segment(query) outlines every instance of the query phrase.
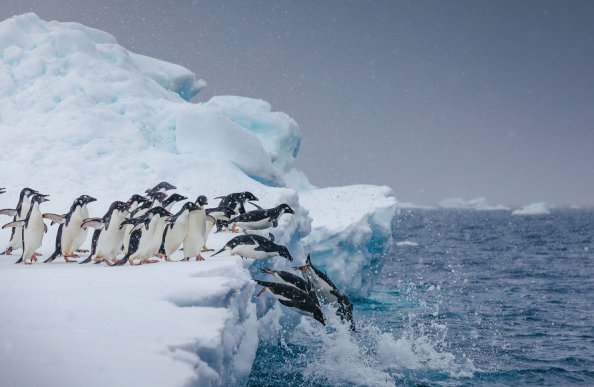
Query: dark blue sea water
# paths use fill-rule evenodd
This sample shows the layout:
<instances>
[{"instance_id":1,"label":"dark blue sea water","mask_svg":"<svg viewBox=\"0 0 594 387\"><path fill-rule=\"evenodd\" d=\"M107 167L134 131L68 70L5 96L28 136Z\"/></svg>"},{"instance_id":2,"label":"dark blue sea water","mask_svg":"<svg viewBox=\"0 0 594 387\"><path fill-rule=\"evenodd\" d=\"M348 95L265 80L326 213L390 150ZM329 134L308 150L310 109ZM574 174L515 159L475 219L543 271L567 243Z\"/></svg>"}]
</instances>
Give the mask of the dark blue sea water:
<instances>
[{"instance_id":1,"label":"dark blue sea water","mask_svg":"<svg viewBox=\"0 0 594 387\"><path fill-rule=\"evenodd\" d=\"M400 213L394 223L395 252L387 261L377 285L368 299L353 300L358 331L354 334L337 323L325 330L305 320L298 326L287 329L277 341L262 340L249 382L252 386L295 385L428 385L546 385L559 386L571 384L594 385L594 210L558 210L544 216L514 216L505 211L408 210Z\"/></svg>"}]
</instances>

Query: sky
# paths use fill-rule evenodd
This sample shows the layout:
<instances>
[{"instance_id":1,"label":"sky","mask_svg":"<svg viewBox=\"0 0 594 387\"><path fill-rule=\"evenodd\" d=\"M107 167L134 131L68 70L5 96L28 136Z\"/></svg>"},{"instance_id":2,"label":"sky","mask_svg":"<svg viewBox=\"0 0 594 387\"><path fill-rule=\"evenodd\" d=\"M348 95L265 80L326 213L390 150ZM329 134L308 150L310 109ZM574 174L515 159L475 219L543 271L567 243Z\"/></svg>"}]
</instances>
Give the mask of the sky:
<instances>
[{"instance_id":1,"label":"sky","mask_svg":"<svg viewBox=\"0 0 594 387\"><path fill-rule=\"evenodd\" d=\"M303 139L298 165L316 186L332 186L363 183L389 185L400 201L433 205L447 198L486 198L490 204L519 205L542 201L560 205L594 206L594 2L586 0L543 1L467 1L381 1L290 1L286 0L250 1L127 1L3 0L0 4L0 19L32 10L45 20L76 21L111 33L126 49L183 65L207 81L208 85L192 102L203 102L216 95L237 95L263 99L294 118L301 128Z\"/></svg>"}]
</instances>

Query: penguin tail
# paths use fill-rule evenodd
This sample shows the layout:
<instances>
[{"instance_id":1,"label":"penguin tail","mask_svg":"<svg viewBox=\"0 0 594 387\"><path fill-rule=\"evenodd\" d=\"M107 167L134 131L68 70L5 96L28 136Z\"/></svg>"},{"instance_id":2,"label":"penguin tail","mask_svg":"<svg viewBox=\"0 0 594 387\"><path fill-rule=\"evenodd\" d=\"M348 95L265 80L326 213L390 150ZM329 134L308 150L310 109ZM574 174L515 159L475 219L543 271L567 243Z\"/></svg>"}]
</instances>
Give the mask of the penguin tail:
<instances>
[{"instance_id":1,"label":"penguin tail","mask_svg":"<svg viewBox=\"0 0 594 387\"><path fill-rule=\"evenodd\" d=\"M44 261L44 263L48 263L54 261L60 254L60 250L56 250L49 258Z\"/></svg>"},{"instance_id":2,"label":"penguin tail","mask_svg":"<svg viewBox=\"0 0 594 387\"><path fill-rule=\"evenodd\" d=\"M215 256L219 254L225 250L226 246L225 246L218 251L211 255L212 256L210 257Z\"/></svg>"}]
</instances>

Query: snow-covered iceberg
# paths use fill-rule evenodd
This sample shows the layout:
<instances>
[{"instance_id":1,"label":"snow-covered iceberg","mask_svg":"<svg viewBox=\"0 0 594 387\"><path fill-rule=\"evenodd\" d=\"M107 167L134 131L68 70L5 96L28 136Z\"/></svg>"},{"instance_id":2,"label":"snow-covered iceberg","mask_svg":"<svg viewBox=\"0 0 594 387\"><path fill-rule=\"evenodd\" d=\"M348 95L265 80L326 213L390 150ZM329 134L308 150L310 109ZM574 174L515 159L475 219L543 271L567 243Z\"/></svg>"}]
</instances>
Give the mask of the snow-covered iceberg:
<instances>
[{"instance_id":1,"label":"snow-covered iceberg","mask_svg":"<svg viewBox=\"0 0 594 387\"><path fill-rule=\"evenodd\" d=\"M501 205L492 205L488 203L487 199L483 197L471 199L469 200L465 200L461 198L452 198L446 199L440 202L439 205L440 208L449 209L466 209L483 211L504 210L509 210L509 208L505 206Z\"/></svg>"},{"instance_id":2,"label":"snow-covered iceberg","mask_svg":"<svg viewBox=\"0 0 594 387\"><path fill-rule=\"evenodd\" d=\"M533 203L514 210L512 211L512 215L523 216L530 216L545 215L550 214L551 207L549 204L542 202Z\"/></svg>"},{"instance_id":3,"label":"snow-covered iceberg","mask_svg":"<svg viewBox=\"0 0 594 387\"><path fill-rule=\"evenodd\" d=\"M317 190L295 166L302 137L298 126L290 116L276 111L265 101L232 96L216 97L205 103L187 102L207 84L187 68L126 51L110 34L75 23L46 22L29 13L0 22L0 129L3 151L0 155L1 184L8 192L0 197L0 208L14 207L19 190L26 185L52 195L43 212L64 213L78 194L89 194L100 199L90 207L92 216L103 214L113 200L124 200L164 179L176 184L179 192L193 199L200 193L212 198L232 192L248 190L259 196L261 205L269 207L286 201L297 213L283 217L274 233L279 243L287 245L299 264L308 250L337 283L354 294L366 294L392 245L390 223L396 209L392 192L386 187L358 186ZM117 269L97 266L71 266L59 263L29 267L13 265L14 257L0 257L0 384L5 385L214 385L241 384L249 374L259 338L252 298L254 287L246 263L230 258L210 259L206 262ZM56 229L51 227L39 252L46 256L52 252ZM220 247L230 235L221 232L208 243ZM35 373L25 372L21 364L36 363ZM7 244L8 230L0 233L0 249Z\"/></svg>"}]
</instances>

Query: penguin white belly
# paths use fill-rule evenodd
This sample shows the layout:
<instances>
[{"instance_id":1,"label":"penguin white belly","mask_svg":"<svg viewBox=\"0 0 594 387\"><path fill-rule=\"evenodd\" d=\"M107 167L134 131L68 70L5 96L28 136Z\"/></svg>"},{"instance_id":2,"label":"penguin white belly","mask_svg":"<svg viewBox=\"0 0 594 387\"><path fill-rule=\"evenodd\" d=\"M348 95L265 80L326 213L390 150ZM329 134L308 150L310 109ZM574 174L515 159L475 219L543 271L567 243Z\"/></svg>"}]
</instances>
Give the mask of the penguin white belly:
<instances>
[{"instance_id":1,"label":"penguin white belly","mask_svg":"<svg viewBox=\"0 0 594 387\"><path fill-rule=\"evenodd\" d=\"M188 231L183 243L184 257L194 257L199 256L205 243L206 221L206 214L204 209L193 211L189 216L189 222Z\"/></svg>"},{"instance_id":2,"label":"penguin white belly","mask_svg":"<svg viewBox=\"0 0 594 387\"><path fill-rule=\"evenodd\" d=\"M165 254L169 257L174 253L175 253L186 237L188 230L189 224L187 215L183 213L176 221L172 228L169 229L166 236L164 248L165 248Z\"/></svg>"},{"instance_id":3,"label":"penguin white belly","mask_svg":"<svg viewBox=\"0 0 594 387\"><path fill-rule=\"evenodd\" d=\"M251 245L239 245L235 247L231 250L231 255L239 255L246 258L259 259L264 259L272 257L278 254L275 252L268 252L257 250L255 249L260 246L256 244Z\"/></svg>"},{"instance_id":4,"label":"penguin white belly","mask_svg":"<svg viewBox=\"0 0 594 387\"><path fill-rule=\"evenodd\" d=\"M21 229L16 229L9 242L7 249L17 250L22 248L22 236ZM31 204L28 198L24 198L21 208L21 216L16 215L14 220L16 221L25 219L31 206Z\"/></svg>"},{"instance_id":5,"label":"penguin white belly","mask_svg":"<svg viewBox=\"0 0 594 387\"><path fill-rule=\"evenodd\" d=\"M338 298L330 292L335 289L330 286L324 281L320 278L311 269L306 272L306 276L310 280L312 284L314 289L318 295L324 302L329 303L337 302Z\"/></svg>"},{"instance_id":6,"label":"penguin white belly","mask_svg":"<svg viewBox=\"0 0 594 387\"><path fill-rule=\"evenodd\" d=\"M42 245L42 241L45 230L44 224L41 212L37 209L33 209L27 227L23 229L17 229L16 233L21 234L24 246L23 257L23 262L30 259L38 248Z\"/></svg>"},{"instance_id":7,"label":"penguin white belly","mask_svg":"<svg viewBox=\"0 0 594 387\"><path fill-rule=\"evenodd\" d=\"M95 256L102 257L106 259L115 259L120 251L125 235L125 228L120 229L119 226L121 222L126 218L123 217L111 218L111 220L107 230L103 230L100 235L97 244L96 252Z\"/></svg>"},{"instance_id":8,"label":"penguin white belly","mask_svg":"<svg viewBox=\"0 0 594 387\"><path fill-rule=\"evenodd\" d=\"M86 238L87 230L80 228L84 220L89 217L88 210L78 207L71 216L68 225L64 225L62 233L61 243L62 253L65 254L71 254L83 244Z\"/></svg>"},{"instance_id":9,"label":"penguin white belly","mask_svg":"<svg viewBox=\"0 0 594 387\"><path fill-rule=\"evenodd\" d=\"M257 221L247 222L249 221L243 222L236 222L235 224L239 227L243 229L250 230L259 230L269 228L273 226L272 222L271 222L270 218L265 218Z\"/></svg>"},{"instance_id":10,"label":"penguin white belly","mask_svg":"<svg viewBox=\"0 0 594 387\"><path fill-rule=\"evenodd\" d=\"M146 258L150 258L158 254L160 246L161 246L163 233L166 226L166 222L164 218L160 218L157 223L153 232L152 237L149 242L145 256Z\"/></svg>"}]
</instances>

